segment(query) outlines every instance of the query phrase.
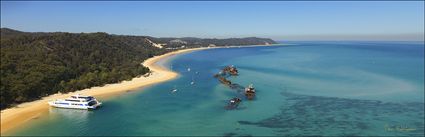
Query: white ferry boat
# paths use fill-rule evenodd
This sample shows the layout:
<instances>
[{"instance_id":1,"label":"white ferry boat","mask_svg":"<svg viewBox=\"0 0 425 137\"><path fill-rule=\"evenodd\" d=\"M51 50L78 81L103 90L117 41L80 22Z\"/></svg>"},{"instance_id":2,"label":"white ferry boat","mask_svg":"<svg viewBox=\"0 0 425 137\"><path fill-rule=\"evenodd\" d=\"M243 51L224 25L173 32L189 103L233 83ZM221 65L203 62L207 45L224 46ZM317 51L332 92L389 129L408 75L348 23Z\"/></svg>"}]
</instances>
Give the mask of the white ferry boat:
<instances>
[{"instance_id":1,"label":"white ferry boat","mask_svg":"<svg viewBox=\"0 0 425 137\"><path fill-rule=\"evenodd\" d=\"M53 101L49 101L48 104L51 106L60 108L64 108L81 109L95 109L101 106L102 103L96 100L94 97L90 96L84 96L77 94L65 99L58 99Z\"/></svg>"}]
</instances>

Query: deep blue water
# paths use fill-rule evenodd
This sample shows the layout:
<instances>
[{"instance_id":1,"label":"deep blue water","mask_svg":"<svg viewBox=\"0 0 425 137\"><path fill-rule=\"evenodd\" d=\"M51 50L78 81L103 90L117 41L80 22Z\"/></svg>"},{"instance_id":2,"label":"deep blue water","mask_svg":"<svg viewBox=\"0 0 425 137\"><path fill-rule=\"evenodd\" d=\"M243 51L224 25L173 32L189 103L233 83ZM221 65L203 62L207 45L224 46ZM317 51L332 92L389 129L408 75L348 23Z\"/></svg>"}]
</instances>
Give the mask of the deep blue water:
<instances>
[{"instance_id":1,"label":"deep blue water","mask_svg":"<svg viewBox=\"0 0 425 137\"><path fill-rule=\"evenodd\" d=\"M35 120L21 129L7 134L12 135L216 135L225 136L266 135L408 135L424 136L424 46L423 42L290 42L283 46L211 49L179 55L166 61L158 62L182 74L179 78L145 88L122 94L110 99L104 100L104 107L95 111L87 111L51 108L48 116ZM241 93L221 84L212 76L226 65L234 65L239 69L240 75L228 78L233 82L243 86L253 83L257 90L257 97L251 101L246 100ZM243 101L237 110L228 110L224 109L228 100L234 97L241 97ZM170 93L174 87L179 90L174 93ZM194 85L189 84L192 80L196 81ZM191 71L186 70L191 67Z\"/></svg>"}]
</instances>

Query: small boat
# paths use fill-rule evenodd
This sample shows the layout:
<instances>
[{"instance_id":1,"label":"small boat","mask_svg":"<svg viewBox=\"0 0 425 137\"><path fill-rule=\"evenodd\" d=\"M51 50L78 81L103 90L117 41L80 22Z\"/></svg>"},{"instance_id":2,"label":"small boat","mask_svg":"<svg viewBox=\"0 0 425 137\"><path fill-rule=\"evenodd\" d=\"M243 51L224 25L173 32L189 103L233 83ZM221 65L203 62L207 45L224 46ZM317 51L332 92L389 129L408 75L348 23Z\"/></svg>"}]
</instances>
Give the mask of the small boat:
<instances>
[{"instance_id":1,"label":"small boat","mask_svg":"<svg viewBox=\"0 0 425 137\"><path fill-rule=\"evenodd\" d=\"M194 79L194 77L192 75L192 80L190 84L193 85L195 84Z\"/></svg>"},{"instance_id":2,"label":"small boat","mask_svg":"<svg viewBox=\"0 0 425 137\"><path fill-rule=\"evenodd\" d=\"M187 71L190 72L192 70L189 68L187 68Z\"/></svg>"},{"instance_id":3,"label":"small boat","mask_svg":"<svg viewBox=\"0 0 425 137\"><path fill-rule=\"evenodd\" d=\"M94 97L90 96L84 96L77 94L65 99L59 99L51 101L48 102L49 105L53 107L62 108L81 109L95 109L101 106L102 103L96 100Z\"/></svg>"},{"instance_id":4,"label":"small boat","mask_svg":"<svg viewBox=\"0 0 425 137\"><path fill-rule=\"evenodd\" d=\"M246 96L248 100L252 100L255 96L255 87L254 89L253 84L250 84L249 86L245 88L245 96Z\"/></svg>"},{"instance_id":5,"label":"small boat","mask_svg":"<svg viewBox=\"0 0 425 137\"><path fill-rule=\"evenodd\" d=\"M173 93L177 92L177 88L175 86L171 92L172 93Z\"/></svg>"}]
</instances>

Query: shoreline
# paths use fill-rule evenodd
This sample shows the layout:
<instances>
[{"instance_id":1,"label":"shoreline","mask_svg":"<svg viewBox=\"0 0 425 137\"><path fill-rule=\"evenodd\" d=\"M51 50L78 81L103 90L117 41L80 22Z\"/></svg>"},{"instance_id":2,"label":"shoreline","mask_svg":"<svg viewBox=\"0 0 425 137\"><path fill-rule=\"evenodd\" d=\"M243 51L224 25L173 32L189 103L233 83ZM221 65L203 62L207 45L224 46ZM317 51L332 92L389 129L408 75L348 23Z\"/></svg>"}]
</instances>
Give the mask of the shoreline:
<instances>
[{"instance_id":1,"label":"shoreline","mask_svg":"<svg viewBox=\"0 0 425 137\"><path fill-rule=\"evenodd\" d=\"M274 46L275 44L269 45L262 45L240 46L207 47L203 47L187 49L183 49L166 53L162 55L156 56L149 58L141 64L147 67L151 70L151 74L146 77L144 76L140 76L128 81L123 81L119 83L107 84L103 86L99 87L94 87L73 92L62 94L59 93L47 96L35 101L20 104L15 107L5 109L1 111L1 127L0 131L1 135L9 131L19 127L19 126L39 117L48 114L48 110L50 106L47 103L48 101L58 99L63 99L75 94L80 94L94 96L105 96L110 95L116 93L124 93L130 90L141 88L151 85L167 81L178 77L179 74L163 66L156 64L159 61L170 57L176 55L193 51L203 50L207 49L226 48L242 48L249 47L270 46Z\"/></svg>"},{"instance_id":2,"label":"shoreline","mask_svg":"<svg viewBox=\"0 0 425 137\"><path fill-rule=\"evenodd\" d=\"M119 83L107 84L103 86L99 87L94 87L73 92L62 94L59 93L51 95L35 101L20 104L15 107L5 109L1 111L1 134L2 134L19 126L20 125L30 121L39 117L48 112L48 108L51 107L46 103L51 100L67 98L68 97L75 94L79 94L95 96L105 96L109 94L119 93L143 87L162 82L176 78L178 75L178 73L171 71L164 67L156 64L155 63L161 60L169 57L175 55L192 51L207 49L208 48L194 48L190 49L185 49L174 51L161 55L146 59L142 64L147 67L151 70L151 74L146 77L142 76L134 78L128 81L123 81Z\"/></svg>"}]
</instances>

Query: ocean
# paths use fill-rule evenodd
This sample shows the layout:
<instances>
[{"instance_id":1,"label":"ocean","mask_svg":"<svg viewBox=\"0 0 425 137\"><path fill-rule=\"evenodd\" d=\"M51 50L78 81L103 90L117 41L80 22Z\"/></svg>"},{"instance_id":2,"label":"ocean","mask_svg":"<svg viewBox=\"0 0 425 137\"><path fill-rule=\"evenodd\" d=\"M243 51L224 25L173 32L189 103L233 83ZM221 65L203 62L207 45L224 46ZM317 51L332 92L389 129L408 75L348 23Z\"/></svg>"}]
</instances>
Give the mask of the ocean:
<instances>
[{"instance_id":1,"label":"ocean","mask_svg":"<svg viewBox=\"0 0 425 137\"><path fill-rule=\"evenodd\" d=\"M179 55L158 63L181 74L178 78L144 88L130 91L102 101L103 107L94 111L50 108L48 117L39 118L6 135L76 135L80 136L91 135L129 135L164 136L171 135L176 136L183 135L206 136L255 136L312 135L338 136L343 135L374 136L380 135L391 136L424 136L424 42L416 42L324 41L306 41L304 42L284 42L280 45L264 47L223 48L203 50ZM217 73L226 65L233 65L239 69L239 75L227 78L240 87L235 90L220 83L213 75ZM252 83L256 89L256 96L254 100L247 100L240 89ZM229 110L224 108L232 97L238 97L243 100L236 109ZM177 89L176 93L171 91Z\"/></svg>"}]
</instances>

